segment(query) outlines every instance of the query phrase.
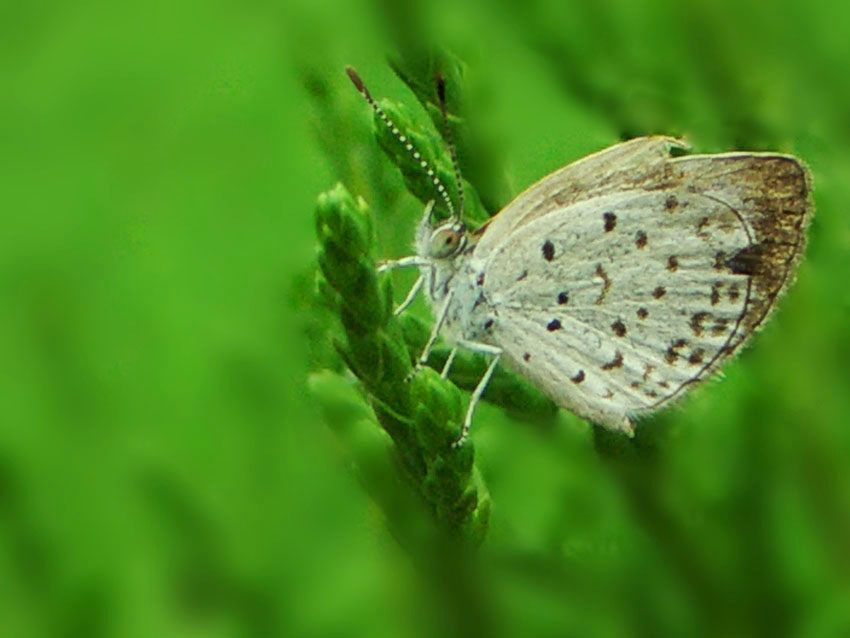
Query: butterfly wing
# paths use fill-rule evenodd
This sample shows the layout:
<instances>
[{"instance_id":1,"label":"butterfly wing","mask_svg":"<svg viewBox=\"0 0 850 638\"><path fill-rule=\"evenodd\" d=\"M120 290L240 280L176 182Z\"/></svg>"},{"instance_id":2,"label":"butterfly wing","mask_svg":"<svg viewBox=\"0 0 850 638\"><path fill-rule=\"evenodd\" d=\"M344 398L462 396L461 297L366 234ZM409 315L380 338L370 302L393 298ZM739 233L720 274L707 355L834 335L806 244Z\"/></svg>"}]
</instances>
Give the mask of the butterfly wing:
<instances>
[{"instance_id":1,"label":"butterfly wing","mask_svg":"<svg viewBox=\"0 0 850 638\"><path fill-rule=\"evenodd\" d=\"M483 228L484 233L480 240L483 253L502 237L513 232L517 228L555 210L563 209L573 203L617 191L631 188L637 183L662 180L665 163L669 161L671 148L687 148L684 143L671 137L653 136L636 138L610 147L575 161L543 178L523 191Z\"/></svg>"},{"instance_id":2,"label":"butterfly wing","mask_svg":"<svg viewBox=\"0 0 850 638\"><path fill-rule=\"evenodd\" d=\"M504 349L505 360L562 405L591 420L615 429L630 430L632 416L661 407L717 368L743 344L768 315L780 293L786 288L804 248L804 233L811 214L808 177L804 168L793 158L778 155L732 154L665 159L647 177L611 188L602 179L596 195L553 208L544 214L527 217L505 234L489 235L500 227L489 226L474 253L484 263L484 294L495 315L492 340ZM522 202L523 209L535 210L533 202Z\"/></svg>"}]
</instances>

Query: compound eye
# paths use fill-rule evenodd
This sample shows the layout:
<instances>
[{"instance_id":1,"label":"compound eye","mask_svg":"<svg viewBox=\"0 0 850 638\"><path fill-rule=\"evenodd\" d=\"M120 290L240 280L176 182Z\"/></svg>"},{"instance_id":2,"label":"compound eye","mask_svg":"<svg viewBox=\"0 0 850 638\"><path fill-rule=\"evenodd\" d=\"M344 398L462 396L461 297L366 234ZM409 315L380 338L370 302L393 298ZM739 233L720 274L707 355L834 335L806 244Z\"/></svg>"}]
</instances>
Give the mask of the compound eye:
<instances>
[{"instance_id":1,"label":"compound eye","mask_svg":"<svg viewBox=\"0 0 850 638\"><path fill-rule=\"evenodd\" d=\"M430 248L431 256L435 258L445 258L450 256L457 252L464 236L464 229L460 226L455 225L438 229L432 234Z\"/></svg>"}]
</instances>

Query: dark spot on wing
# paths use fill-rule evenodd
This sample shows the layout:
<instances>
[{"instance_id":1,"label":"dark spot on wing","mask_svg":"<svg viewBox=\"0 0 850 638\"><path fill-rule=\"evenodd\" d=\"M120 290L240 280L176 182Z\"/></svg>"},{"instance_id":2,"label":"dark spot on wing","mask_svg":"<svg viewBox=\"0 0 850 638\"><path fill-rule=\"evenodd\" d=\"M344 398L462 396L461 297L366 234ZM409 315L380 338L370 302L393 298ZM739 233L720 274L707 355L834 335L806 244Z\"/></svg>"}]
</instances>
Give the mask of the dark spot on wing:
<instances>
[{"instance_id":1,"label":"dark spot on wing","mask_svg":"<svg viewBox=\"0 0 850 638\"><path fill-rule=\"evenodd\" d=\"M554 331L559 330L563 327L561 323L557 318L550 321L547 325L547 330L551 332Z\"/></svg>"},{"instance_id":2,"label":"dark spot on wing","mask_svg":"<svg viewBox=\"0 0 850 638\"><path fill-rule=\"evenodd\" d=\"M670 213L674 212L677 207L679 203L675 195L670 194L665 201L665 209Z\"/></svg>"},{"instance_id":3,"label":"dark spot on wing","mask_svg":"<svg viewBox=\"0 0 850 638\"><path fill-rule=\"evenodd\" d=\"M620 352L616 352L613 360L601 366L601 370L609 371L623 366L623 357Z\"/></svg>"},{"instance_id":4,"label":"dark spot on wing","mask_svg":"<svg viewBox=\"0 0 850 638\"><path fill-rule=\"evenodd\" d=\"M523 354L523 359L526 363L527 362L529 361L531 357L530 353L527 352Z\"/></svg>"},{"instance_id":5,"label":"dark spot on wing","mask_svg":"<svg viewBox=\"0 0 850 638\"><path fill-rule=\"evenodd\" d=\"M661 299L666 293L666 289L661 286L657 286L654 290L652 294L653 297L657 300L657 299Z\"/></svg>"},{"instance_id":6,"label":"dark spot on wing","mask_svg":"<svg viewBox=\"0 0 850 638\"><path fill-rule=\"evenodd\" d=\"M641 307L636 312L637 315L639 319L643 320L647 318L648 314L648 312L645 308Z\"/></svg>"},{"instance_id":7,"label":"dark spot on wing","mask_svg":"<svg viewBox=\"0 0 850 638\"><path fill-rule=\"evenodd\" d=\"M697 229L697 235L702 236L706 227L708 226L709 221L709 217L703 217L698 224Z\"/></svg>"},{"instance_id":8,"label":"dark spot on wing","mask_svg":"<svg viewBox=\"0 0 850 638\"><path fill-rule=\"evenodd\" d=\"M604 228L605 232L609 232L615 229L616 223L617 218L615 214L611 212L607 212L603 214L604 222Z\"/></svg>"},{"instance_id":9,"label":"dark spot on wing","mask_svg":"<svg viewBox=\"0 0 850 638\"><path fill-rule=\"evenodd\" d=\"M658 382L659 387L661 387L667 389L670 387L668 382L666 381L662 381Z\"/></svg>"},{"instance_id":10,"label":"dark spot on wing","mask_svg":"<svg viewBox=\"0 0 850 638\"><path fill-rule=\"evenodd\" d=\"M719 304L721 296L720 293L720 289L723 287L724 283L720 281L718 281L713 284L710 296L711 305L713 306Z\"/></svg>"},{"instance_id":11,"label":"dark spot on wing","mask_svg":"<svg viewBox=\"0 0 850 638\"><path fill-rule=\"evenodd\" d=\"M646 392L646 395L651 398L657 398L658 395L656 391L655 390L651 390Z\"/></svg>"},{"instance_id":12,"label":"dark spot on wing","mask_svg":"<svg viewBox=\"0 0 850 638\"><path fill-rule=\"evenodd\" d=\"M722 251L718 251L715 256L715 261L712 267L716 270L723 270L726 266L725 262L726 260L726 254Z\"/></svg>"},{"instance_id":13,"label":"dark spot on wing","mask_svg":"<svg viewBox=\"0 0 850 638\"><path fill-rule=\"evenodd\" d=\"M689 364L693 365L697 365L703 362L705 354L705 349L700 348L693 351L688 358Z\"/></svg>"},{"instance_id":14,"label":"dark spot on wing","mask_svg":"<svg viewBox=\"0 0 850 638\"><path fill-rule=\"evenodd\" d=\"M524 280L527 276L528 274L528 270L526 269L527 270L523 270L517 278L516 281L520 281Z\"/></svg>"},{"instance_id":15,"label":"dark spot on wing","mask_svg":"<svg viewBox=\"0 0 850 638\"><path fill-rule=\"evenodd\" d=\"M542 246L542 252L543 256L546 261L552 261L554 257L554 246L550 240L546 240Z\"/></svg>"},{"instance_id":16,"label":"dark spot on wing","mask_svg":"<svg viewBox=\"0 0 850 638\"><path fill-rule=\"evenodd\" d=\"M570 380L574 383L578 384L584 381L585 377L585 375L584 371L580 369L575 376L571 377L572 378Z\"/></svg>"},{"instance_id":17,"label":"dark spot on wing","mask_svg":"<svg viewBox=\"0 0 850 638\"><path fill-rule=\"evenodd\" d=\"M634 381L630 383L630 387L637 389L639 388L641 384L639 382L635 381Z\"/></svg>"},{"instance_id":18,"label":"dark spot on wing","mask_svg":"<svg viewBox=\"0 0 850 638\"><path fill-rule=\"evenodd\" d=\"M489 329L493 326L494 322L495 321L491 318L490 318L484 323L484 327L485 329Z\"/></svg>"},{"instance_id":19,"label":"dark spot on wing","mask_svg":"<svg viewBox=\"0 0 850 638\"><path fill-rule=\"evenodd\" d=\"M559 305L563 305L567 303L569 299L569 296L567 292L562 292L558 294L557 298L557 302Z\"/></svg>"},{"instance_id":20,"label":"dark spot on wing","mask_svg":"<svg viewBox=\"0 0 850 638\"><path fill-rule=\"evenodd\" d=\"M606 271L603 268L601 264L598 264L596 268L595 275L603 280L603 287L601 292L599 296L595 302L596 305L600 305L603 301L609 290L611 286L611 281L608 276Z\"/></svg>"},{"instance_id":21,"label":"dark spot on wing","mask_svg":"<svg viewBox=\"0 0 850 638\"><path fill-rule=\"evenodd\" d=\"M642 378L643 382L646 382L651 374L655 369L655 366L649 364L645 364L644 372Z\"/></svg>"},{"instance_id":22,"label":"dark spot on wing","mask_svg":"<svg viewBox=\"0 0 850 638\"><path fill-rule=\"evenodd\" d=\"M728 319L720 317L715 320L715 323L711 330L713 336L722 336L726 331L728 327Z\"/></svg>"},{"instance_id":23,"label":"dark spot on wing","mask_svg":"<svg viewBox=\"0 0 850 638\"><path fill-rule=\"evenodd\" d=\"M738 274L750 276L754 275L758 271L759 267L763 262L764 250L760 244L754 244L737 252L724 263L734 274Z\"/></svg>"},{"instance_id":24,"label":"dark spot on wing","mask_svg":"<svg viewBox=\"0 0 850 638\"><path fill-rule=\"evenodd\" d=\"M665 360L669 365L674 365L676 361L680 355L678 351L679 350L687 345L687 341L683 339L678 339L671 344L668 348L665 354Z\"/></svg>"},{"instance_id":25,"label":"dark spot on wing","mask_svg":"<svg viewBox=\"0 0 850 638\"><path fill-rule=\"evenodd\" d=\"M707 312L699 312L692 315L690 323L690 326L696 336L701 336L704 330L702 323L706 320L711 317L711 314Z\"/></svg>"},{"instance_id":26,"label":"dark spot on wing","mask_svg":"<svg viewBox=\"0 0 850 638\"><path fill-rule=\"evenodd\" d=\"M667 268L670 272L675 272L678 268L678 260L676 256L671 255L668 259Z\"/></svg>"},{"instance_id":27,"label":"dark spot on wing","mask_svg":"<svg viewBox=\"0 0 850 638\"><path fill-rule=\"evenodd\" d=\"M638 249L643 249L647 244L647 234L643 231L638 231L636 235L635 244Z\"/></svg>"},{"instance_id":28,"label":"dark spot on wing","mask_svg":"<svg viewBox=\"0 0 850 638\"><path fill-rule=\"evenodd\" d=\"M739 299L740 295L739 288L737 284L732 284L728 291L728 295L730 302L735 303Z\"/></svg>"},{"instance_id":29,"label":"dark spot on wing","mask_svg":"<svg viewBox=\"0 0 850 638\"><path fill-rule=\"evenodd\" d=\"M619 337L624 337L627 332L626 326L624 324L620 319L611 324L611 328L615 334Z\"/></svg>"},{"instance_id":30,"label":"dark spot on wing","mask_svg":"<svg viewBox=\"0 0 850 638\"><path fill-rule=\"evenodd\" d=\"M484 283L485 279L485 273L481 272L483 273L480 273L477 279L477 285L481 287Z\"/></svg>"}]
</instances>

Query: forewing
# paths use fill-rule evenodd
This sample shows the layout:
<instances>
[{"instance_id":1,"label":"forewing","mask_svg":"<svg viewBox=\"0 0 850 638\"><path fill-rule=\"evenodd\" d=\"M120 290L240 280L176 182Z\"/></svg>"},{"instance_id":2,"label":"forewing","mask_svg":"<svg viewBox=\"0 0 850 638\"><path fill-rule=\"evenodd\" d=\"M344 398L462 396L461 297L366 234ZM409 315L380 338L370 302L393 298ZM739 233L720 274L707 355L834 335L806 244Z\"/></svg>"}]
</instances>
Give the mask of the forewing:
<instances>
[{"instance_id":1,"label":"forewing","mask_svg":"<svg viewBox=\"0 0 850 638\"><path fill-rule=\"evenodd\" d=\"M684 148L685 144L673 138L662 136L636 138L610 147L575 161L543 178L526 189L493 218L484 229L480 242L482 252L489 251L500 238L513 232L519 227L556 210L562 209L574 203L607 194L633 188L635 184L663 181L665 165L670 160L670 148Z\"/></svg>"},{"instance_id":2,"label":"forewing","mask_svg":"<svg viewBox=\"0 0 850 638\"><path fill-rule=\"evenodd\" d=\"M584 417L617 429L629 429L629 416L662 406L717 368L740 347L765 318L788 283L803 247L804 231L809 217L808 182L804 169L792 158L772 155L732 154L683 158L666 162L664 187L616 191L556 209L517 228L486 253L484 292L496 315L492 338L505 350L506 360L560 403Z\"/></svg>"}]
</instances>

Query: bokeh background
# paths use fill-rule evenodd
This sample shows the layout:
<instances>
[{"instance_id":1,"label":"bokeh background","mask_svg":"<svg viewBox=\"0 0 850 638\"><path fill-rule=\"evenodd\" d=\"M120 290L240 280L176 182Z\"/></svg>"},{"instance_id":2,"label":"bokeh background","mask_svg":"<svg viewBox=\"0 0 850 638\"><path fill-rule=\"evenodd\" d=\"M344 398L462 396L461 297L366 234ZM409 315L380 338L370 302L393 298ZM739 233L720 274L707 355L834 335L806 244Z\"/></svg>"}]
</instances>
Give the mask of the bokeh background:
<instances>
[{"instance_id":1,"label":"bokeh background","mask_svg":"<svg viewBox=\"0 0 850 638\"><path fill-rule=\"evenodd\" d=\"M831 0L800 2L766 0L561 2L353 2L81 2L6 2L0 17L0 636L416 636L423 635L588 636L845 636L850 634L850 245L850 10ZM431 573L394 542L315 393L334 366L332 317L315 302L315 201L339 180L374 207L379 255L404 255L421 208L374 142L370 113L341 70L356 65L374 93L405 104L420 122L428 119L385 61L414 45L447 49L465 63L465 108L482 156L498 205L556 167L626 137L646 133L683 134L701 153L741 148L795 153L812 167L817 213L797 282L768 326L724 375L644 426L635 441L612 440L565 413L553 428L530 427L485 404L475 422L476 465L493 501L489 535L474 560Z\"/></svg>"}]
</instances>

